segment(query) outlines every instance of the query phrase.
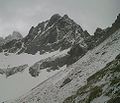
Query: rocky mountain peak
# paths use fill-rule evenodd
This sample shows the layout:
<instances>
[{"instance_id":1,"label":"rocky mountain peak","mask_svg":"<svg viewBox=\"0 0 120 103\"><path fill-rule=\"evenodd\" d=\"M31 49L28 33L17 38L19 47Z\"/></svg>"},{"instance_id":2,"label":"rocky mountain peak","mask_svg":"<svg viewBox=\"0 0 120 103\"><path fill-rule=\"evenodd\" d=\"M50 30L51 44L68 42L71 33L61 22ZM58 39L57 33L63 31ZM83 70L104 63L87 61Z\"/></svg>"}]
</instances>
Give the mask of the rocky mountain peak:
<instances>
[{"instance_id":1,"label":"rocky mountain peak","mask_svg":"<svg viewBox=\"0 0 120 103\"><path fill-rule=\"evenodd\" d=\"M73 23L74 21L66 14L64 15L63 15L62 19Z\"/></svg>"},{"instance_id":2,"label":"rocky mountain peak","mask_svg":"<svg viewBox=\"0 0 120 103\"><path fill-rule=\"evenodd\" d=\"M54 14L54 15L50 17L50 19L44 22L40 23L39 22L39 27L41 27L41 25L44 29L44 30L50 27L58 21L61 17L59 14Z\"/></svg>"},{"instance_id":3,"label":"rocky mountain peak","mask_svg":"<svg viewBox=\"0 0 120 103\"><path fill-rule=\"evenodd\" d=\"M61 17L59 14L54 14L50 19L48 23L49 27L50 26L54 23L58 21Z\"/></svg>"},{"instance_id":4,"label":"rocky mountain peak","mask_svg":"<svg viewBox=\"0 0 120 103\"><path fill-rule=\"evenodd\" d=\"M18 40L23 38L23 36L21 35L22 34L17 31L13 31L13 33L9 35L6 37L5 36L5 41L8 42L9 42L15 39Z\"/></svg>"},{"instance_id":5,"label":"rocky mountain peak","mask_svg":"<svg viewBox=\"0 0 120 103\"><path fill-rule=\"evenodd\" d=\"M15 39L15 40L19 40L23 39L23 36L21 35L22 34L17 31L13 31L13 33L5 37L6 38L0 37L0 46L2 46L2 45L11 41Z\"/></svg>"},{"instance_id":6,"label":"rocky mountain peak","mask_svg":"<svg viewBox=\"0 0 120 103\"><path fill-rule=\"evenodd\" d=\"M66 14L62 17L64 18L68 18L70 17Z\"/></svg>"}]
</instances>

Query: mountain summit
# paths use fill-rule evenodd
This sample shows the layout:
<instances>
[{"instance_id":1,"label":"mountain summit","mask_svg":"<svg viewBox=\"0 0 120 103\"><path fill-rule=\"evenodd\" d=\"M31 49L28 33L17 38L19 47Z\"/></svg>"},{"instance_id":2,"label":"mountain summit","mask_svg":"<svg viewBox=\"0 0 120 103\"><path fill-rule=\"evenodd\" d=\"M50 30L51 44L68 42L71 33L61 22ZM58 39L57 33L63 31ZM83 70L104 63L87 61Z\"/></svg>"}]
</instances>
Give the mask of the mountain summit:
<instances>
[{"instance_id":1,"label":"mountain summit","mask_svg":"<svg viewBox=\"0 0 120 103\"><path fill-rule=\"evenodd\" d=\"M7 43L13 40L19 40L23 38L22 34L21 33L17 31L13 31L13 33L9 35L4 38L0 37L0 46L2 46L2 45Z\"/></svg>"},{"instance_id":2,"label":"mountain summit","mask_svg":"<svg viewBox=\"0 0 120 103\"><path fill-rule=\"evenodd\" d=\"M36 27L32 27L29 33L23 40L25 44L25 46L24 51L31 54L35 54L38 50L39 51L42 53L54 51L59 49L62 50L66 49L73 45L76 42L80 42L81 44L82 45L87 48L87 46L85 42L85 39L89 37L91 35L86 35L82 29L82 28L66 15L65 14L62 18L59 14L55 14L48 20L44 22L38 24Z\"/></svg>"}]
</instances>

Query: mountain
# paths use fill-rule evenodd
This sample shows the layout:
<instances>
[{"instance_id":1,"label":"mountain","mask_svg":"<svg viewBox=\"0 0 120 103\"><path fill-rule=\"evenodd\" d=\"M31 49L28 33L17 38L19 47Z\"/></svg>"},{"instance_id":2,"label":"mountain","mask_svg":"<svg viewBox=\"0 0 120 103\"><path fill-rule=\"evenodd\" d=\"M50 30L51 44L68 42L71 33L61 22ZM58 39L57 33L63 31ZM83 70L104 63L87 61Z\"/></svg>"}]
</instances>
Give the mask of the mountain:
<instances>
[{"instance_id":1,"label":"mountain","mask_svg":"<svg viewBox=\"0 0 120 103\"><path fill-rule=\"evenodd\" d=\"M6 43L11 41L15 39L16 40L22 39L24 37L17 31L13 31L12 35L7 35L9 36L5 37L5 41Z\"/></svg>"},{"instance_id":2,"label":"mountain","mask_svg":"<svg viewBox=\"0 0 120 103\"><path fill-rule=\"evenodd\" d=\"M86 35L82 29L82 28L66 15L65 14L62 18L59 14L54 14L48 21L40 23L39 25L34 28L32 27L28 35L29 36L26 36L24 40L27 48L26 48L25 52L29 53L34 54L38 51L40 51L40 53L42 53L54 51L59 49L62 50L67 49L72 46L75 42L80 42L81 46L85 46L83 47L87 48L87 46L85 42L85 39L89 37L91 35ZM30 43L28 42L31 41Z\"/></svg>"},{"instance_id":3,"label":"mountain","mask_svg":"<svg viewBox=\"0 0 120 103\"><path fill-rule=\"evenodd\" d=\"M14 40L4 45L2 49L8 52L17 53L10 56L4 57L9 59L10 62L12 57L17 63L6 70L0 69L2 75L6 73L9 74L7 78L9 81L9 87L6 86L7 90L11 91L6 94L7 96L11 96L11 93L15 95L15 97L7 101L8 98L3 95L5 103L105 103L103 102L110 103L119 103L119 95L120 97L119 91L120 85L119 81L120 51L120 14L112 25L112 26L105 29L97 28L93 36L91 36L87 31L81 30L83 29L65 14L63 17L58 14L55 14L48 20L44 22L40 23L35 27L31 28L27 36L21 40ZM20 94L16 90L14 94L14 88L18 88L21 91L25 91ZM3 81L1 85L5 84ZM15 66L19 64L19 67ZM21 88L21 83L22 85L23 88ZM19 62L20 58L22 60ZM7 79L2 79L5 81ZM18 96L16 97L16 92ZM19 45L15 45L18 43Z\"/></svg>"},{"instance_id":4,"label":"mountain","mask_svg":"<svg viewBox=\"0 0 120 103\"><path fill-rule=\"evenodd\" d=\"M97 28L94 34L94 36L91 36L86 30L84 31L81 27L81 26L76 23L70 18L69 19L68 15L61 16L58 14L54 14L50 19L42 22L37 25L36 27L32 26L27 36L22 39L22 38L23 37L19 36L21 40L16 40L11 41L10 39L10 43L7 42L6 44L2 46L2 51L10 53L15 53L19 54L24 53L33 54L33 55L37 53L38 51L41 54L48 52L52 52L57 50L60 49L61 51L75 46L79 44L80 47L84 48L84 51L88 51L88 50L92 49L97 46L113 33L116 29L114 28L117 26L119 26L119 20L119 16L116 18L118 18L112 26L107 28L103 30L101 28ZM20 34L16 32L13 32L13 37L13 38L17 38L14 35L15 34ZM11 34L10 36L6 37L6 40L11 38Z\"/></svg>"},{"instance_id":5,"label":"mountain","mask_svg":"<svg viewBox=\"0 0 120 103\"><path fill-rule=\"evenodd\" d=\"M42 54L48 52L52 52L57 50L60 49L61 51L69 48L73 45L78 43L80 46L85 48L86 50L88 47L88 45L87 45L85 40L90 37L90 35L87 31L83 31L83 29L71 19L66 15L63 16L63 17L58 14L55 14L48 20L40 23L35 27L32 26L27 36L21 40L16 41L12 41L8 44L3 45L3 51L5 48L6 52L16 53L21 54L21 53L36 54L39 50L40 54ZM20 46L18 47L16 46L19 41ZM10 47L7 46L10 45ZM14 51L13 49L14 47Z\"/></svg>"},{"instance_id":6,"label":"mountain","mask_svg":"<svg viewBox=\"0 0 120 103\"><path fill-rule=\"evenodd\" d=\"M83 29L81 27L66 15L63 16L63 17L58 14L55 14L48 20L42 22L37 25L36 27L32 26L27 36L23 38L22 37L20 33L16 31L12 32L14 33L5 38L6 43L1 47L2 49L1 51L20 54L22 53L35 54L38 52L41 54L48 52L52 52L57 50L60 49L61 51L69 48L79 44L79 46L83 48L88 51L89 50L90 50L97 46L112 34L118 29L120 25L119 22L120 18L120 14L118 15L116 20L112 25L112 26L105 29L97 28L93 36L92 36L85 30L84 32ZM11 43L8 43L9 42Z\"/></svg>"}]
</instances>

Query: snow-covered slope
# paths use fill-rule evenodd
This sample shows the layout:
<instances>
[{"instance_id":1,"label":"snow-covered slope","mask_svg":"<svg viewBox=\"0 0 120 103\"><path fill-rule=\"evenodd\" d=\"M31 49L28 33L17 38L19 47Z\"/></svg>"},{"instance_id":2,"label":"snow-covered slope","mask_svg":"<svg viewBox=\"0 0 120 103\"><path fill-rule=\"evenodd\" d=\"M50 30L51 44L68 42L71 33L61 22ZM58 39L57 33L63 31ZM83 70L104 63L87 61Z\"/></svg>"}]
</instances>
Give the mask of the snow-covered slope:
<instances>
[{"instance_id":1,"label":"snow-covered slope","mask_svg":"<svg viewBox=\"0 0 120 103\"><path fill-rule=\"evenodd\" d=\"M5 56L4 53L0 53L0 67L3 68L12 67L20 65L27 64L30 66L32 65L41 59L49 57L60 53L59 49L58 51L53 52L44 54L42 55L39 54L39 52L34 55L29 54L25 53L18 55L13 53L9 53L8 56Z\"/></svg>"},{"instance_id":2,"label":"snow-covered slope","mask_svg":"<svg viewBox=\"0 0 120 103\"><path fill-rule=\"evenodd\" d=\"M40 60L43 60L49 57L56 56L58 56L67 52L69 50L66 50L62 52L59 51L59 50L54 52L48 53L41 55L38 53L36 55L26 54L26 53L18 55L14 54L11 54L11 53L7 56L4 55L4 53L1 53L0 56L0 65L1 69L5 70L7 68L8 71L11 67L11 69L18 66L27 64L29 66L21 72L16 73L18 72L16 72L14 75L10 75L12 76L6 78L5 72L4 74L0 74L0 102L11 99L18 97L24 94L29 91L34 87L40 83L44 81L50 77L58 72L59 72L59 70L48 72L45 70L41 70L40 72L40 76L35 78L32 77L29 73L29 67L32 66L32 65Z\"/></svg>"},{"instance_id":3,"label":"snow-covered slope","mask_svg":"<svg viewBox=\"0 0 120 103\"><path fill-rule=\"evenodd\" d=\"M86 84L86 82L87 78L103 68L108 63L114 59L120 52L120 30L118 30L114 33L107 39L99 45L92 50L89 50L86 54L85 56L84 56L75 63L72 65L63 70L61 70L56 74L44 82L40 84L36 87L24 95L14 100L11 100L4 103L61 103L65 100L64 99L72 95L81 87Z\"/></svg>"}]
</instances>

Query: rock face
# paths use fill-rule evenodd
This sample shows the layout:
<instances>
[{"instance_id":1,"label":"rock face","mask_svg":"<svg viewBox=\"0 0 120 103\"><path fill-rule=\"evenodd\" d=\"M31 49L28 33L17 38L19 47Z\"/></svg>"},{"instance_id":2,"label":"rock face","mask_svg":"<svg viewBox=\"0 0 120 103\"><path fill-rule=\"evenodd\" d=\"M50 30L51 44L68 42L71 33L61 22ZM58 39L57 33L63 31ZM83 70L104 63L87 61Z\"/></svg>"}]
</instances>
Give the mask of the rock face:
<instances>
[{"instance_id":1,"label":"rock face","mask_svg":"<svg viewBox=\"0 0 120 103\"><path fill-rule=\"evenodd\" d=\"M8 77L11 76L16 73L24 71L28 66L26 63L25 65L21 65L16 67L10 67L12 68L9 67L5 69L0 69L0 74L3 74L1 75L5 74L7 78Z\"/></svg>"},{"instance_id":2,"label":"rock face","mask_svg":"<svg viewBox=\"0 0 120 103\"><path fill-rule=\"evenodd\" d=\"M13 74L24 71L28 66L27 64L23 65L17 67L7 68L5 72L6 77L12 76Z\"/></svg>"}]
</instances>

